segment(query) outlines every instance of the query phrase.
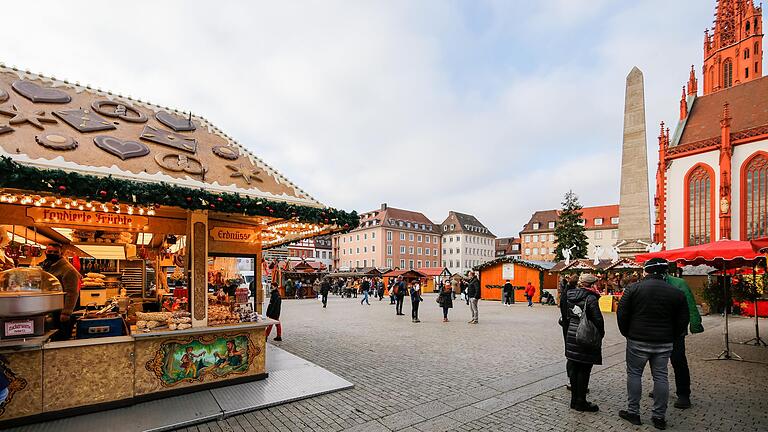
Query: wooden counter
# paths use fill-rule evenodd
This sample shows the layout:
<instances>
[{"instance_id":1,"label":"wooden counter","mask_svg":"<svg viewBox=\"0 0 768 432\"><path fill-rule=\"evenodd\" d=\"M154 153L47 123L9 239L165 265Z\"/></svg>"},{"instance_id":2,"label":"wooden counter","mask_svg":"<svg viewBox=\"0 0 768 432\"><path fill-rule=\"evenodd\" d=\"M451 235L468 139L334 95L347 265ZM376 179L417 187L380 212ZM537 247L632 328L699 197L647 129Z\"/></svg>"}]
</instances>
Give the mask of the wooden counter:
<instances>
[{"instance_id":1,"label":"wooden counter","mask_svg":"<svg viewBox=\"0 0 768 432\"><path fill-rule=\"evenodd\" d=\"M0 360L11 382L9 398L0 406L0 429L19 424L41 421L51 418L90 412L203 389L266 378L266 362L265 327L277 322L269 319L258 322L170 331L138 332L131 336L125 336L54 342L47 342L50 335L43 337L0 341Z\"/></svg>"}]
</instances>

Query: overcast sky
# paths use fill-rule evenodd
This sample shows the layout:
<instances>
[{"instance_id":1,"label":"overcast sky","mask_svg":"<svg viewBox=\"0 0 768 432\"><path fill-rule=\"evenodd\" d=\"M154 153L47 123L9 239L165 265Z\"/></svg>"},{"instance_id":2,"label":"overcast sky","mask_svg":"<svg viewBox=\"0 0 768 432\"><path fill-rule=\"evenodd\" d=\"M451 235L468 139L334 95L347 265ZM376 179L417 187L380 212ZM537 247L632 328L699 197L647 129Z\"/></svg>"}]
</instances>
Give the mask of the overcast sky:
<instances>
[{"instance_id":1,"label":"overcast sky","mask_svg":"<svg viewBox=\"0 0 768 432\"><path fill-rule=\"evenodd\" d=\"M391 206L421 211L439 224L451 209L474 214L498 236L516 235L534 210L557 208L566 190L574 189L584 206L618 203L625 77L636 64L645 74L650 172L654 176L659 121L677 121L681 88L693 63L700 75L704 29L712 24L716 0L503 0L189 1L33 1L4 3L2 63L110 90L206 117L323 203L348 210L369 211L386 202Z\"/></svg>"}]
</instances>

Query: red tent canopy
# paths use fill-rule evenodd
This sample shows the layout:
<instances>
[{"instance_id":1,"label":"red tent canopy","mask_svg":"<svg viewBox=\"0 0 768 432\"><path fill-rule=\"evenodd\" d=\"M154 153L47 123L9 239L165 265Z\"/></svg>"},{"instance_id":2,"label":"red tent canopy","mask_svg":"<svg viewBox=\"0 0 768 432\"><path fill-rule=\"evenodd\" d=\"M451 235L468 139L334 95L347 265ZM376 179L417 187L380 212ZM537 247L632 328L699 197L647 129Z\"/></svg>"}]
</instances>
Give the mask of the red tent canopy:
<instances>
[{"instance_id":1,"label":"red tent canopy","mask_svg":"<svg viewBox=\"0 0 768 432\"><path fill-rule=\"evenodd\" d=\"M721 240L714 242L700 245L677 249L668 250L652 253L641 254L636 256L637 262L644 262L654 258L660 258L681 263L695 265L706 264L718 267L726 263L730 266L737 266L749 264L763 256L749 241Z\"/></svg>"},{"instance_id":2,"label":"red tent canopy","mask_svg":"<svg viewBox=\"0 0 768 432\"><path fill-rule=\"evenodd\" d=\"M765 252L768 247L768 237L752 240L750 242L755 250L762 251L760 252Z\"/></svg>"}]
</instances>

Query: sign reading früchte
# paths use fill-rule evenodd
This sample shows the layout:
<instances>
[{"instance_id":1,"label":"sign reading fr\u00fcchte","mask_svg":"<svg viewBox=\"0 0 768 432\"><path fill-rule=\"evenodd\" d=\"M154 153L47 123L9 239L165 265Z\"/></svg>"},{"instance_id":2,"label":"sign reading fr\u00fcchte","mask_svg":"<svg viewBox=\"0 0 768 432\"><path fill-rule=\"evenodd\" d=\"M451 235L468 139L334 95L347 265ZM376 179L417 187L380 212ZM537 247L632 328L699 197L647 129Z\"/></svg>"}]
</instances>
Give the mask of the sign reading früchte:
<instances>
[{"instance_id":1,"label":"sign reading fr\u00fcchte","mask_svg":"<svg viewBox=\"0 0 768 432\"><path fill-rule=\"evenodd\" d=\"M252 230L218 227L217 227L212 229L211 230L211 238L216 241L233 242L253 242L256 238L256 232Z\"/></svg>"},{"instance_id":2,"label":"sign reading fr\u00fcchte","mask_svg":"<svg viewBox=\"0 0 768 432\"><path fill-rule=\"evenodd\" d=\"M37 223L57 224L66 225L87 225L97 227L112 227L128 229L141 229L148 225L148 221L147 217L124 214L106 213L94 211L86 211L42 208L38 207L31 207L27 209L27 216L32 218Z\"/></svg>"}]
</instances>

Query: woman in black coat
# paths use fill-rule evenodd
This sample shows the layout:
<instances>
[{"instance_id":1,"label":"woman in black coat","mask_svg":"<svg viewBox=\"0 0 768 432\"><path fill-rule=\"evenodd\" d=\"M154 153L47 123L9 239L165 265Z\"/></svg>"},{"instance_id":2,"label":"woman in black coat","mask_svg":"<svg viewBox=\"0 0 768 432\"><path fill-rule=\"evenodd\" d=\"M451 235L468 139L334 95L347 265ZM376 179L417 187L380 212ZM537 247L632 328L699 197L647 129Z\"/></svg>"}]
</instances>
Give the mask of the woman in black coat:
<instances>
[{"instance_id":1,"label":"woman in black coat","mask_svg":"<svg viewBox=\"0 0 768 432\"><path fill-rule=\"evenodd\" d=\"M276 325L277 329L277 335L274 339L274 341L281 341L282 331L281 324L279 320L281 311L281 298L278 290L276 286L273 286L270 294L270 298L266 313L266 317L278 321ZM272 329L272 325L268 325L265 331L265 338L268 338Z\"/></svg>"},{"instance_id":2,"label":"woman in black coat","mask_svg":"<svg viewBox=\"0 0 768 432\"><path fill-rule=\"evenodd\" d=\"M453 307L453 297L454 293L450 283L444 283L440 292L437 299L439 304L442 308L444 317L443 322L449 322L448 317L448 310Z\"/></svg>"},{"instance_id":3,"label":"woman in black coat","mask_svg":"<svg viewBox=\"0 0 768 432\"><path fill-rule=\"evenodd\" d=\"M599 410L598 406L587 401L586 396L591 372L593 365L602 363L601 347L592 347L583 345L577 342L576 337L577 329L581 319L589 319L596 327L602 340L605 334L604 327L604 321L598 303L600 295L594 286L597 279L594 275L584 273L580 276L576 288L568 290L566 296L567 300L568 320L565 349L572 389L571 400L571 408L580 411L594 412Z\"/></svg>"}]
</instances>

